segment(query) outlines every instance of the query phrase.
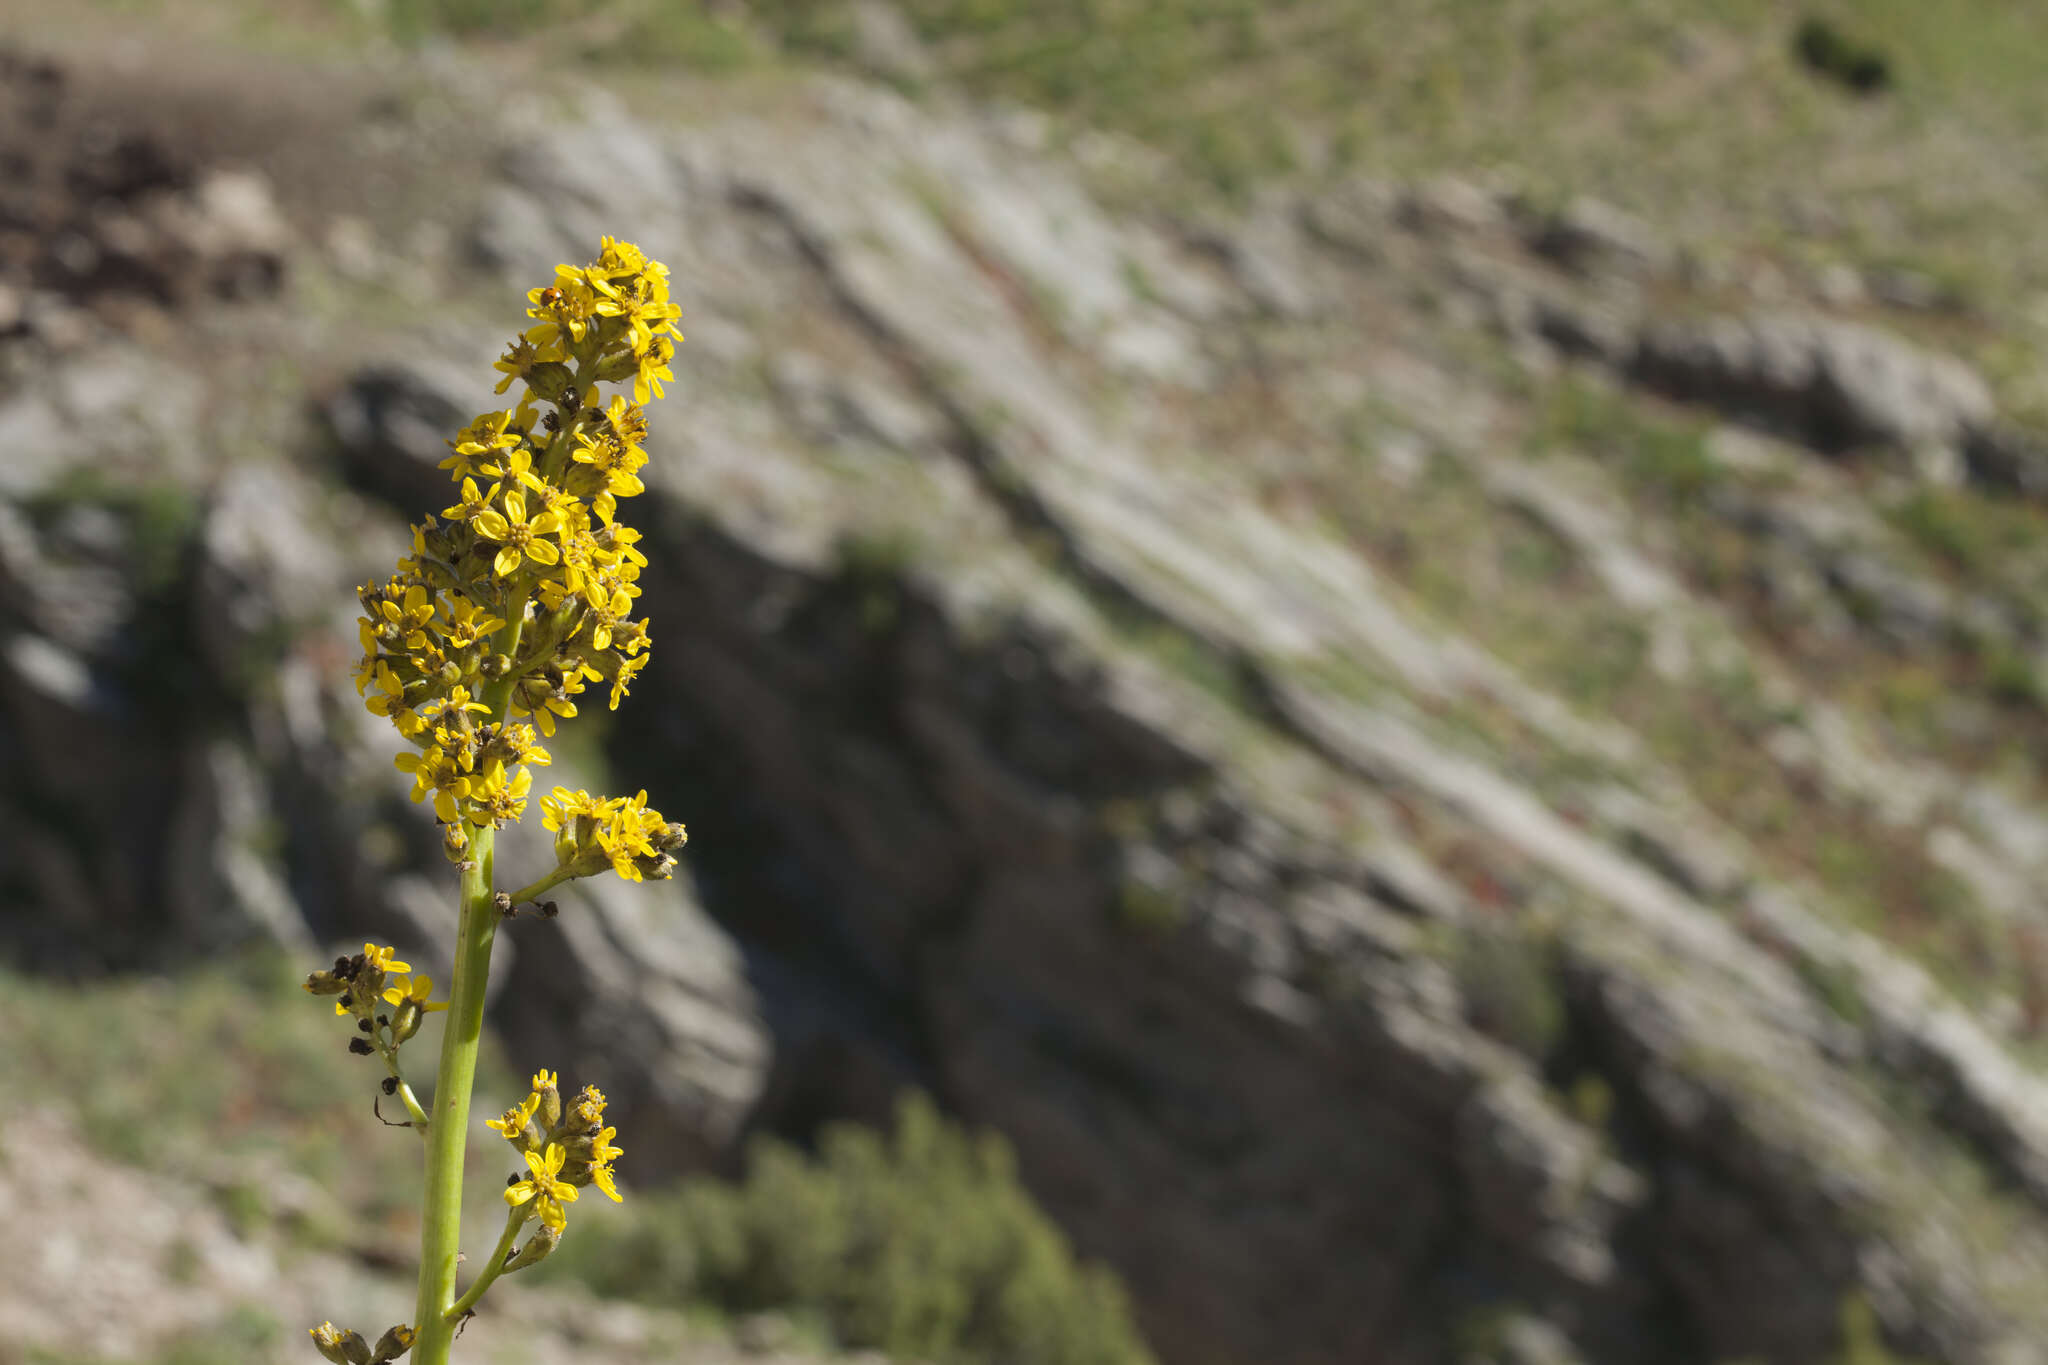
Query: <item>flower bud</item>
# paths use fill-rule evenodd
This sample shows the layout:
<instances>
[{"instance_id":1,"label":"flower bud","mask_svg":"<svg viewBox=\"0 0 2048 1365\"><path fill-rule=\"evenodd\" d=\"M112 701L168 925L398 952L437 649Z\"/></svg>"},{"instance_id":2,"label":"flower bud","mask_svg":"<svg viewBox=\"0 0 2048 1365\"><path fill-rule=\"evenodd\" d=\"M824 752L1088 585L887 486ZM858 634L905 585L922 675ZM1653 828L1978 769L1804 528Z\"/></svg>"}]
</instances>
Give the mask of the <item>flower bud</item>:
<instances>
[{"instance_id":1,"label":"flower bud","mask_svg":"<svg viewBox=\"0 0 2048 1365\"><path fill-rule=\"evenodd\" d=\"M586 1085L579 1094L566 1119L566 1131L577 1132L601 1127L607 1101L601 1090L596 1085Z\"/></svg>"},{"instance_id":2,"label":"flower bud","mask_svg":"<svg viewBox=\"0 0 2048 1365\"><path fill-rule=\"evenodd\" d=\"M638 370L638 359L629 350L612 353L600 361L595 371L595 378L603 382L618 383L633 378Z\"/></svg>"},{"instance_id":3,"label":"flower bud","mask_svg":"<svg viewBox=\"0 0 2048 1365\"><path fill-rule=\"evenodd\" d=\"M317 1348L324 1357L335 1365L347 1365L347 1357L342 1347L343 1334L333 1326L332 1322L324 1322L317 1327L309 1329Z\"/></svg>"},{"instance_id":4,"label":"flower bud","mask_svg":"<svg viewBox=\"0 0 2048 1365\"><path fill-rule=\"evenodd\" d=\"M534 1116L544 1129L553 1130L560 1121L562 1113L562 1105L555 1073L543 1071L534 1076L533 1092L539 1097Z\"/></svg>"},{"instance_id":5,"label":"flower bud","mask_svg":"<svg viewBox=\"0 0 2048 1365\"><path fill-rule=\"evenodd\" d=\"M423 1021L423 1015L417 1002L408 997L401 1001L391 1025L393 1043L403 1043L416 1035Z\"/></svg>"},{"instance_id":6,"label":"flower bud","mask_svg":"<svg viewBox=\"0 0 2048 1365\"><path fill-rule=\"evenodd\" d=\"M336 1329L331 1322L324 1322L318 1327L309 1329L321 1354L335 1365L371 1365L371 1353L369 1345L359 1333L351 1329L345 1330Z\"/></svg>"},{"instance_id":7,"label":"flower bud","mask_svg":"<svg viewBox=\"0 0 2048 1365\"><path fill-rule=\"evenodd\" d=\"M348 990L350 984L330 971L321 970L310 974L303 984L303 989L316 996L330 996L342 994Z\"/></svg>"},{"instance_id":8,"label":"flower bud","mask_svg":"<svg viewBox=\"0 0 2048 1365\"><path fill-rule=\"evenodd\" d=\"M643 856L634 859L634 866L643 878L649 880L668 880L672 875L677 861L665 853L652 858Z\"/></svg>"},{"instance_id":9,"label":"flower bud","mask_svg":"<svg viewBox=\"0 0 2048 1365\"><path fill-rule=\"evenodd\" d=\"M525 1244L510 1256L502 1268L506 1272L520 1270L545 1259L559 1243L562 1231L543 1222L536 1229Z\"/></svg>"},{"instance_id":10,"label":"flower bud","mask_svg":"<svg viewBox=\"0 0 2048 1365\"><path fill-rule=\"evenodd\" d=\"M382 1365L403 1355L411 1348L416 1338L416 1332L408 1325L396 1325L387 1330L379 1340L370 1358L370 1365Z\"/></svg>"},{"instance_id":11,"label":"flower bud","mask_svg":"<svg viewBox=\"0 0 2048 1365\"><path fill-rule=\"evenodd\" d=\"M537 397L544 401L553 402L563 399L567 391L572 374L568 366L559 362L543 362L532 367L525 375L525 382Z\"/></svg>"}]
</instances>

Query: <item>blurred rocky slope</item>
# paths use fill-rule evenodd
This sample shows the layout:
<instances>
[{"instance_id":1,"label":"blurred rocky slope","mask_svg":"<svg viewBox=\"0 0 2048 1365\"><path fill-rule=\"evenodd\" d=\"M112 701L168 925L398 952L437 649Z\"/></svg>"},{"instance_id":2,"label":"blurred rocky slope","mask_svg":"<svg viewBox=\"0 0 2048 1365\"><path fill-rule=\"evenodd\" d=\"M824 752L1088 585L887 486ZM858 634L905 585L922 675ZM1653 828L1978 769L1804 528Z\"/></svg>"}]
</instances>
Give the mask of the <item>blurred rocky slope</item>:
<instances>
[{"instance_id":1,"label":"blurred rocky slope","mask_svg":"<svg viewBox=\"0 0 2048 1365\"><path fill-rule=\"evenodd\" d=\"M782 80L672 121L603 97L526 103L477 131L491 76L444 56L429 98L375 98L344 144L380 181L432 185L427 217L399 192L353 205L293 189L303 147L248 126L232 157L158 177L146 210L187 283L216 244L233 302L103 303L83 266L120 250L113 209L7 211L69 264L26 266L0 410L0 732L9 948L44 968L154 965L255 936L299 946L376 933L431 961L448 893L435 842L351 690L353 586L389 564L409 515L446 503L441 438L479 409L516 292L612 231L671 263L690 341L650 447L646 597L658 650L636 698L563 768L650 792L693 831L689 887L582 893L552 923L516 925L494 1020L512 1046L613 1091L640 1178L733 1162L744 1134L884 1114L905 1085L1011 1137L1030 1185L1083 1249L1120 1269L1166 1362L1822 1359L1835 1349L1844 1302L1865 1300L1898 1350L1945 1361L2032 1361L2048 1353L2048 1091L2036 1071L2048 978L2037 886L2047 857L2039 508L2048 459L1949 338L1984 325L1906 276L1715 263L1663 227L1589 199L1550 204L1483 177L1271 185L1235 208L1113 212L1096 186L1145 154L1109 137L1061 150L1038 117L932 106L838 77Z\"/></svg>"}]
</instances>

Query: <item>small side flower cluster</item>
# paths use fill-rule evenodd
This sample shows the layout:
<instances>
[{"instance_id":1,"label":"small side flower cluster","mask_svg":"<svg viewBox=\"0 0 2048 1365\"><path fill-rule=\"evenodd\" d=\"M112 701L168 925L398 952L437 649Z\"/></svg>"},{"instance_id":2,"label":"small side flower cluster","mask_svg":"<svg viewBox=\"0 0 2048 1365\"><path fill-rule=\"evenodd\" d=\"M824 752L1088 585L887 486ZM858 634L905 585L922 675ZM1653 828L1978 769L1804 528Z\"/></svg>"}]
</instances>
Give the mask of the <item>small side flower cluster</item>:
<instances>
[{"instance_id":1,"label":"small side flower cluster","mask_svg":"<svg viewBox=\"0 0 2048 1365\"><path fill-rule=\"evenodd\" d=\"M380 1054L393 1061L400 1046L417 1033L426 1014L448 1009L448 1001L432 1002L433 979L425 974L412 974L411 964L395 960L394 949L365 943L362 953L337 959L331 969L312 972L302 985L310 994L335 997L335 1015L356 1018L359 1036L351 1040L350 1050L360 1055ZM379 1010L379 1004L391 1006L390 1012ZM384 983L401 973L389 987Z\"/></svg>"},{"instance_id":2,"label":"small side flower cluster","mask_svg":"<svg viewBox=\"0 0 2048 1365\"><path fill-rule=\"evenodd\" d=\"M586 792L558 787L542 802L543 826L556 834L554 844L559 871L568 876L589 875L609 868L628 881L669 878L675 863L673 852L687 841L683 825L664 822L659 813L646 808L647 793L644 789L631 798L597 799Z\"/></svg>"},{"instance_id":3,"label":"small side flower cluster","mask_svg":"<svg viewBox=\"0 0 2048 1365\"><path fill-rule=\"evenodd\" d=\"M614 1202L620 1201L611 1166L622 1150L612 1143L616 1130L603 1124L606 1099L596 1086L586 1086L565 1109L555 1073L544 1070L533 1075L529 1096L486 1125L500 1132L523 1157L528 1174L510 1176L503 1197L513 1210L523 1210L522 1221L538 1219L542 1227L505 1265L512 1270L541 1259L558 1242L566 1222L566 1204L575 1202L581 1189L595 1183Z\"/></svg>"},{"instance_id":4,"label":"small side flower cluster","mask_svg":"<svg viewBox=\"0 0 2048 1365\"><path fill-rule=\"evenodd\" d=\"M369 711L388 718L411 747L396 763L414 779L413 800L432 799L451 861L467 858L473 830L519 820L533 787L532 768L552 761L542 745L591 683L607 684L613 709L650 660L646 621L632 617L645 558L638 532L617 519L620 500L643 493L645 403L669 377L679 308L669 301L666 269L631 244L605 237L598 261L583 267L559 266L554 283L529 292L530 327L510 343L498 363L500 394L517 381L525 386L514 407L480 415L452 441L446 468L459 488L458 501L413 527L413 552L386 583L358 588L363 656L355 681ZM623 825L612 833L620 848L648 844L652 834ZM666 875L651 852L631 865L642 875ZM632 395L599 396L602 383L630 384ZM681 843L681 830L644 811ZM610 856L592 870L624 865Z\"/></svg>"},{"instance_id":5,"label":"small side flower cluster","mask_svg":"<svg viewBox=\"0 0 2048 1365\"><path fill-rule=\"evenodd\" d=\"M351 1329L338 1329L330 1322L323 1322L319 1327L309 1329L321 1354L335 1365L383 1365L397 1359L410 1349L417 1337L413 1327L403 1325L395 1326L387 1330L373 1347L357 1332Z\"/></svg>"}]
</instances>

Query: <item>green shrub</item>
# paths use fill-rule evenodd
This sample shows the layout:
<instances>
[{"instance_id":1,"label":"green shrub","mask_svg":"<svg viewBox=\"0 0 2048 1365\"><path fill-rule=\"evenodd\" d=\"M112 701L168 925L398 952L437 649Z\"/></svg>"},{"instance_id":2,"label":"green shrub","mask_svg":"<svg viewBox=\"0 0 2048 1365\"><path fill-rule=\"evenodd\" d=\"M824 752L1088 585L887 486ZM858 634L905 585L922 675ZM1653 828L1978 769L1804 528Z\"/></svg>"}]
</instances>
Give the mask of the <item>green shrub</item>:
<instances>
[{"instance_id":1,"label":"green shrub","mask_svg":"<svg viewBox=\"0 0 2048 1365\"><path fill-rule=\"evenodd\" d=\"M841 1347L873 1349L938 1365L1146 1365L1151 1359L1132 1325L1123 1293L1107 1271L1077 1264L1064 1240L1018 1183L1011 1153L999 1137L969 1134L942 1119L928 1100L914 1096L902 1104L893 1136L847 1124L828 1127L814 1157L774 1140L756 1144L742 1184L695 1179L673 1193L630 1199L625 1219L593 1220L552 1261L604 1293L731 1313L774 1311L821 1323Z\"/></svg>"},{"instance_id":2,"label":"green shrub","mask_svg":"<svg viewBox=\"0 0 2048 1365\"><path fill-rule=\"evenodd\" d=\"M1794 51L1801 63L1816 75L1833 81L1858 94L1869 95L1884 91L1892 85L1891 65L1887 56L1877 48L1849 37L1833 24L1822 18L1808 18L1799 27L1794 38Z\"/></svg>"}]
</instances>

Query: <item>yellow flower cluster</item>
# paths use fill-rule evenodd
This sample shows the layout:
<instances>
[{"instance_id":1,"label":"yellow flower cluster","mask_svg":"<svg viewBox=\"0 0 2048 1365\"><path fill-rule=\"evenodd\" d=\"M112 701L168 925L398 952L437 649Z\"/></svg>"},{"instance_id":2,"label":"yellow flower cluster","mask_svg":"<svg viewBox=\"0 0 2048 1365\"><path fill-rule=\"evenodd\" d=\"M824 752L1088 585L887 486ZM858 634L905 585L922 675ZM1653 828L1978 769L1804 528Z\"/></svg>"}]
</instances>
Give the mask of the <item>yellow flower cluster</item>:
<instances>
[{"instance_id":1,"label":"yellow flower cluster","mask_svg":"<svg viewBox=\"0 0 2048 1365\"><path fill-rule=\"evenodd\" d=\"M616 1129L602 1124L607 1100L596 1086L587 1086L564 1111L555 1073L543 1070L532 1078L530 1094L498 1119L485 1121L522 1153L529 1175L508 1184L503 1197L512 1208L524 1207L558 1238L566 1220L565 1204L576 1201L582 1188L594 1183L615 1202L621 1201L610 1166L623 1150L612 1144Z\"/></svg>"},{"instance_id":2,"label":"yellow flower cluster","mask_svg":"<svg viewBox=\"0 0 2048 1365\"><path fill-rule=\"evenodd\" d=\"M481 415L449 442L453 452L442 464L459 487L459 501L413 527L413 552L385 584L360 587L362 659L355 682L371 713L386 717L412 746L396 763L414 779L413 800L432 799L452 860L466 857L470 828L497 827L521 818L532 786L530 767L550 763L539 741L577 711L577 699L591 683L607 683L613 709L649 660L646 622L632 617L644 557L637 532L617 520L619 501L643 492L645 403L670 378L678 308L669 301L666 268L629 244L605 237L598 261L583 267L559 266L554 283L529 293L530 326L498 360L501 395L516 381L525 386L515 407ZM658 816L635 807L634 821L612 827L620 848L651 845ZM654 876L652 850L629 862L608 855L603 864ZM632 398L599 395L604 383L631 384Z\"/></svg>"},{"instance_id":3,"label":"yellow flower cluster","mask_svg":"<svg viewBox=\"0 0 2048 1365\"><path fill-rule=\"evenodd\" d=\"M544 828L555 832L555 850L559 867L574 875L585 875L609 867L626 880L639 881L648 876L666 879L674 865L672 851L686 841L682 825L665 823L660 814L646 808L647 793L644 789L631 798L597 799L584 791L558 787L541 802Z\"/></svg>"}]
</instances>

